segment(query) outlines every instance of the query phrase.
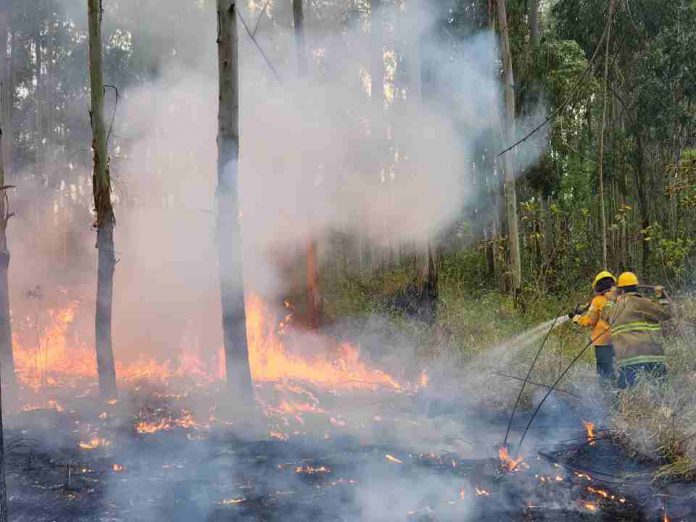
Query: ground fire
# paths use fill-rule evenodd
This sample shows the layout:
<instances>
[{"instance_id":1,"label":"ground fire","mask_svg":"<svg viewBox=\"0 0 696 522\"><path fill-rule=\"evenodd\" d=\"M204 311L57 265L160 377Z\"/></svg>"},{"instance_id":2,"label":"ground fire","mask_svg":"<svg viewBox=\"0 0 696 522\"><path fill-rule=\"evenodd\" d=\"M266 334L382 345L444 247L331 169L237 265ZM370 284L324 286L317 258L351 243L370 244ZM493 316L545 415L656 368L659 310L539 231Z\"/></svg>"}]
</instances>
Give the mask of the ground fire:
<instances>
[{"instance_id":1,"label":"ground fire","mask_svg":"<svg viewBox=\"0 0 696 522\"><path fill-rule=\"evenodd\" d=\"M587 439L590 444L593 444L595 440L594 428L594 424L590 422L587 422L583 421L587 434Z\"/></svg>"},{"instance_id":2,"label":"ground fire","mask_svg":"<svg viewBox=\"0 0 696 522\"><path fill-rule=\"evenodd\" d=\"M322 390L371 390L384 389L397 392L409 387L383 371L369 366L361 357L359 348L347 342L336 342L327 337L319 339L320 344L328 350L310 356L289 352L282 335L292 328L291 314L276 323L268 306L258 296L252 295L247 299L247 320L250 365L254 381L258 383L285 383L289 392L309 393L290 383L308 383ZM80 301L74 299L65 309L49 310L50 323L44 326L35 323L28 316L22 328L15 330L15 352L17 371L23 385L34 391L62 386L77 386L96 377L96 361L93 349L82 339L70 330L80 306ZM129 362L117 364L117 375L120 382L127 384L143 381L167 383L174 380L188 380L197 385L210 385L224 378L224 355L220 349L206 361L198 354L183 346L176 358L160 361L144 353ZM424 371L418 376L416 386L425 387L429 381ZM288 411L295 407L283 402L279 407ZM299 408L313 408L301 404Z\"/></svg>"},{"instance_id":3,"label":"ground fire","mask_svg":"<svg viewBox=\"0 0 696 522\"><path fill-rule=\"evenodd\" d=\"M509 455L508 447L501 447L499 450L499 456L501 464L506 470L511 472L517 470L523 462L523 457L518 457L514 459Z\"/></svg>"},{"instance_id":4,"label":"ground fire","mask_svg":"<svg viewBox=\"0 0 696 522\"><path fill-rule=\"evenodd\" d=\"M512 0L168 0L6 0L0 8L0 522L216 522L220 521L435 522L475 521L696 520L696 381L692 354L696 341L696 52L696 1Z\"/></svg>"},{"instance_id":5,"label":"ground fire","mask_svg":"<svg viewBox=\"0 0 696 522\"><path fill-rule=\"evenodd\" d=\"M207 396L213 397L223 379L222 351L213 350L207 360L199 353L182 348L176 358L160 361L143 353L117 365L119 383L130 397L111 400L89 418L84 418L72 400L64 396L67 389L90 396L96 377L93 352L73 327L80 312L80 300L73 299L65 307L49 312L50 321L41 328L27 320L24 328L15 330L18 373L29 402L20 408L26 413L48 411L76 417L76 430L84 436L75 445L88 465L69 465L70 489L94 472L102 458L109 459L108 469L117 476L136 478L144 472L125 448L124 434L112 431L115 424L122 425L124 411L132 411L126 425L134 437L161 442L184 433L187 443L210 444L225 422L217 418L215 403L195 404ZM323 349L306 354L292 346L296 341L292 315L287 313L278 319L257 295L247 299L250 361L258 405L267 419L267 439L292 448L296 441L315 438L343 453L341 438L347 434L370 433L369 422L384 427L406 423L420 429L429 423L393 402L429 394L430 377L424 369L410 378L399 378L364 361L357 346L316 333L311 336ZM520 487L527 492L520 499L524 512L536 513L561 493L580 512L610 511L631 503L624 496L599 485L586 471L574 471L574 481L536 461L529 463L521 456L511 456L507 446L497 448L498 467L514 481L501 487L495 478L495 466L484 472L478 460L441 452L415 453L407 448L397 446L380 456L392 472L421 473L431 470L461 482L436 504L408 511L411 517L464 505L483 513L496 512L499 500L521 494ZM330 489L361 488L361 482L343 461L320 450L307 455L298 462L280 460L273 465L280 474L288 470L317 487ZM218 509L260 509L242 488L239 495L217 499ZM189 464L161 461L153 467L170 474L185 470ZM584 436L590 445L597 443L593 423L582 421ZM352 400L371 402L367 410L354 417ZM364 458L380 449L362 445L353 458ZM525 484L531 480L550 490L532 493ZM484 502L475 509L470 505Z\"/></svg>"}]
</instances>

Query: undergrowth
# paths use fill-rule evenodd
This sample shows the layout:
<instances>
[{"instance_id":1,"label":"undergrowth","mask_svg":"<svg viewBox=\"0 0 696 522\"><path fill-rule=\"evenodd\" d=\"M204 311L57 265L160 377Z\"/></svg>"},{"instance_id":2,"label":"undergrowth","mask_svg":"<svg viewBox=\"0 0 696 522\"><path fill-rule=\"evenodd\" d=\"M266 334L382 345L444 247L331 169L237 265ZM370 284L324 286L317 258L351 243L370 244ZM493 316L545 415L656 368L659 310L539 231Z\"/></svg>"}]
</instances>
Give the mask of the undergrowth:
<instances>
[{"instance_id":1,"label":"undergrowth","mask_svg":"<svg viewBox=\"0 0 696 522\"><path fill-rule=\"evenodd\" d=\"M437 320L429 326L393 307L394 297L412 281L413 269L408 268L379 272L371 275L323 282L326 315L336 321L347 317L366 318L375 315L388 317L390 323L417 346L417 356L435 366L439 362L456 375L459 385L474 402L493 411L508 412L520 388L519 378L524 377L543 337L524 343L517 336L539 324L574 308L575 304L591 298L589 285L580 284L577 292L571 297L527 295L521 307L516 308L511 298L494 289L486 288L468 281L463 273L451 270L440 272ZM670 373L669 386L656 391L649 383L619 394L609 421L615 436L637 455L662 463L658 476L666 478L696 478L696 358L692 355L696 342L696 301L690 298L679 301L677 319L666 326L666 349ZM553 383L573 359L587 344L589 332L567 323L552 332L530 378L541 385ZM597 386L593 349L589 348L558 386L567 401L600 402L606 398ZM545 389L541 386L529 385L521 399L521 408L528 409L534 406Z\"/></svg>"}]
</instances>

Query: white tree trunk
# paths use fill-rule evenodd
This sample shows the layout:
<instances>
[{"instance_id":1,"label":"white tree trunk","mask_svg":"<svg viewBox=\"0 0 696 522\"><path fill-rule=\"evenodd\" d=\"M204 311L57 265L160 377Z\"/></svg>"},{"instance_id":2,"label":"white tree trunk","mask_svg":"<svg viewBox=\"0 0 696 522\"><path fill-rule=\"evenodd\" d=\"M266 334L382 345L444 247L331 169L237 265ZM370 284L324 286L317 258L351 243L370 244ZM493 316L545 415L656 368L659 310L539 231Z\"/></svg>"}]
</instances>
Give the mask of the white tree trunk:
<instances>
[{"instance_id":1,"label":"white tree trunk","mask_svg":"<svg viewBox=\"0 0 696 522\"><path fill-rule=\"evenodd\" d=\"M93 180L93 190L96 218L98 258L98 270L95 326L97 362L100 391L104 398L114 397L117 393L112 343L112 321L113 277L115 266L115 259L113 234L115 221L111 199L111 192L105 128L103 112L104 90L102 59L101 8L101 0L88 0L89 46L89 60L91 99L91 108L90 112L93 137L93 157L94 161Z\"/></svg>"},{"instance_id":2,"label":"white tree trunk","mask_svg":"<svg viewBox=\"0 0 696 522\"><path fill-rule=\"evenodd\" d=\"M609 0L609 4L607 34L605 46L604 80L603 91L603 103L602 122L599 140L598 155L598 186L599 192L600 222L602 241L602 256L603 264L601 268L606 269L608 265L607 240L607 231L605 201L603 161L604 159L605 134L607 114L607 89L609 69L609 52L612 20L614 12L614 0Z\"/></svg>"},{"instance_id":3,"label":"white tree trunk","mask_svg":"<svg viewBox=\"0 0 696 522\"><path fill-rule=\"evenodd\" d=\"M512 151L508 151L501 157L501 164L504 175L505 206L508 226L509 258L511 277L511 289L514 295L518 295L521 289L521 261L517 209L515 178ZM498 18L500 28L501 48L503 63L503 76L505 100L505 116L503 128L504 142L510 145L515 135L515 103L514 80L505 0L497 0Z\"/></svg>"},{"instance_id":4,"label":"white tree trunk","mask_svg":"<svg viewBox=\"0 0 696 522\"><path fill-rule=\"evenodd\" d=\"M239 141L239 91L237 13L235 0L217 0L218 32L219 105L218 117L217 214L219 269L227 384L234 405L245 409L253 407L253 392L248 353L241 237L239 218L238 185Z\"/></svg>"}]
</instances>

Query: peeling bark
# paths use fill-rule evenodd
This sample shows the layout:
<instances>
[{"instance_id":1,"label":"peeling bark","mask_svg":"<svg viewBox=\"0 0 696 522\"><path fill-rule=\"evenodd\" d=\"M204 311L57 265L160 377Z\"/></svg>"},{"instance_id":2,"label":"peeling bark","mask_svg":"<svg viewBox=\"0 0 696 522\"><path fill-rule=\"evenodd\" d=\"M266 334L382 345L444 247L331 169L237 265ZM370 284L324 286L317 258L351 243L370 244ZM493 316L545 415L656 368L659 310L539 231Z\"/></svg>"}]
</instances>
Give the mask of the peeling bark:
<instances>
[{"instance_id":1,"label":"peeling bark","mask_svg":"<svg viewBox=\"0 0 696 522\"><path fill-rule=\"evenodd\" d=\"M514 151L509 151L502 156L501 161L504 174L504 183L505 205L508 229L509 255L511 278L511 289L514 296L518 296L521 290L522 283L521 272L521 258L518 225L516 185L512 153ZM501 49L503 61L503 72L505 99L505 118L503 132L504 139L506 144L512 143L515 135L514 129L515 121L515 103L514 80L505 0L497 0L498 18L501 42Z\"/></svg>"},{"instance_id":2,"label":"peeling bark","mask_svg":"<svg viewBox=\"0 0 696 522\"><path fill-rule=\"evenodd\" d=\"M117 393L112 343L112 320L113 277L115 266L113 232L115 220L111 199L111 191L105 129L103 113L104 89L102 61L101 8L101 0L88 0L90 85L91 89L91 107L90 116L93 135L93 191L96 219L98 259L98 269L95 326L97 364L100 392L103 398L115 397Z\"/></svg>"}]
</instances>

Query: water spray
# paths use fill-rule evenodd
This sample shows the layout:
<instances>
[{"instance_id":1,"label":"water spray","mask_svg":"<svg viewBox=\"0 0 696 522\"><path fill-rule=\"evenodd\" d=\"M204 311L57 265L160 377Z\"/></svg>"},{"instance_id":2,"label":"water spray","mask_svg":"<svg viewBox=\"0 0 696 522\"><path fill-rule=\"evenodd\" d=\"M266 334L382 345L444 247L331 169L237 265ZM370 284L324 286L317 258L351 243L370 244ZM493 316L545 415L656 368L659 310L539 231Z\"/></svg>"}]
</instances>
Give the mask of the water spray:
<instances>
[{"instance_id":1,"label":"water spray","mask_svg":"<svg viewBox=\"0 0 696 522\"><path fill-rule=\"evenodd\" d=\"M589 341L572 360L561 374L550 387L532 414L528 422L517 446L517 453L518 453L534 420L544 403L560 382L575 364L589 348L594 342L611 329L612 323L596 336ZM615 320L619 318L625 309L621 309L618 314Z\"/></svg>"},{"instance_id":2,"label":"water spray","mask_svg":"<svg viewBox=\"0 0 696 522\"><path fill-rule=\"evenodd\" d=\"M536 353L534 358L524 379L516 400L509 420L504 439L503 446L507 446L509 436L512 424L524 390L531 376L534 367L553 329L557 326L567 321L569 316L565 315L562 315L562 310L566 307L564 306L559 311L555 319L550 321L550 326L539 348ZM538 329L539 327L548 325L548 322L538 326L534 330Z\"/></svg>"}]
</instances>

